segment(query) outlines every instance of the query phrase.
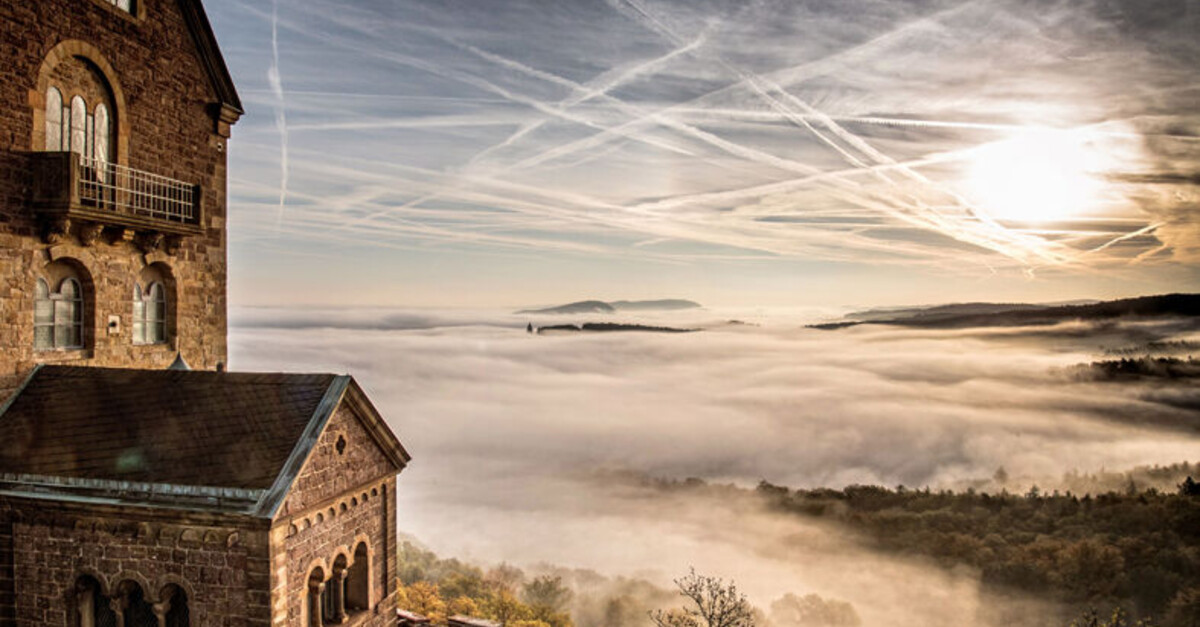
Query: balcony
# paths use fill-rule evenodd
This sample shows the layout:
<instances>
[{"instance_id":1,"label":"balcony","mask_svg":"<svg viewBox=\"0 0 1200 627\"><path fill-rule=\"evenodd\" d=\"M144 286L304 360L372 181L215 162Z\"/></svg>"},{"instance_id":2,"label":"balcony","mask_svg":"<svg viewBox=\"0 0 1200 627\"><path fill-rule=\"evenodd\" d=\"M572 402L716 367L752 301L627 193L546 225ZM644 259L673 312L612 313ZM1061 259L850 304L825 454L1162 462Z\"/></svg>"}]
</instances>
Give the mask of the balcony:
<instances>
[{"instance_id":1,"label":"balcony","mask_svg":"<svg viewBox=\"0 0 1200 627\"><path fill-rule=\"evenodd\" d=\"M52 222L68 225L76 222L128 233L159 241L164 235L176 236L193 235L201 232L201 188L196 185L109 162L86 158L70 152L49 152L32 154L33 188L32 200L34 209Z\"/></svg>"}]
</instances>

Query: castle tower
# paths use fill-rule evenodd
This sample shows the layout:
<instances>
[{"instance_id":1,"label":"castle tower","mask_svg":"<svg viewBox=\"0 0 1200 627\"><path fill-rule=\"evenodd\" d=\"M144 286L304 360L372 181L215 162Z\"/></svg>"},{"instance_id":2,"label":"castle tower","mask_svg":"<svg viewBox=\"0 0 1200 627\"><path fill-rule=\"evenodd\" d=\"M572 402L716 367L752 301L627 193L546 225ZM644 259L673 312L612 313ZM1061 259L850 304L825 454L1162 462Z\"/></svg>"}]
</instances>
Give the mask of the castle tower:
<instances>
[{"instance_id":1,"label":"castle tower","mask_svg":"<svg viewBox=\"0 0 1200 627\"><path fill-rule=\"evenodd\" d=\"M144 368L166 367L180 351L195 369L213 369L226 358L226 142L243 109L200 2L168 0L5 0L0 3L0 49L4 50L0 87L0 295L0 397L6 397L34 366L41 363Z\"/></svg>"}]
</instances>

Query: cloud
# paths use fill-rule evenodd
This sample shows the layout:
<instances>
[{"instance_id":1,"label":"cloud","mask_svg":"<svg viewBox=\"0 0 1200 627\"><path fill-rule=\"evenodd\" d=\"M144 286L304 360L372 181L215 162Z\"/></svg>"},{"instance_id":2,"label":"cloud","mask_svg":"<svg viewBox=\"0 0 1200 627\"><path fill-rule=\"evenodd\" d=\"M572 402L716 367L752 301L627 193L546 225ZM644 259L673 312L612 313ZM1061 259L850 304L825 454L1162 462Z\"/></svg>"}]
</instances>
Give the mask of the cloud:
<instances>
[{"instance_id":1,"label":"cloud","mask_svg":"<svg viewBox=\"0 0 1200 627\"><path fill-rule=\"evenodd\" d=\"M293 151L279 156L304 177L290 181L308 201L290 209L292 238L358 238L378 246L454 243L487 250L510 248L603 257L614 252L646 258L672 256L668 241L700 244L684 261L739 251L835 261L887 261L968 273L1063 267L1075 272L1167 262L1193 263L1194 229L1188 192L1160 193L1161 178L1196 171L1194 97L1196 44L1187 27L1196 20L1178 4L1071 1L1033 10L1023 1L944 3L923 1L838 4L644 1L517 3L480 14L467 3L311 2L277 16L253 3L236 7L288 32L288 61L305 69L304 83L289 92ZM1105 187L1104 200L1079 217L1036 228L1000 223L962 196L963 173L978 148L1028 129L1054 129L1099 137L1096 149L1120 155L1120 172L1095 172ZM234 201L253 215L257 186L235 180ZM270 90L279 92L277 40L273 38ZM243 149L234 159L271 159L269 155ZM266 221L250 217L242 228L265 229Z\"/></svg>"},{"instance_id":2,"label":"cloud","mask_svg":"<svg viewBox=\"0 0 1200 627\"><path fill-rule=\"evenodd\" d=\"M797 318L757 319L742 312L705 311L695 314L714 328L688 335L626 334L539 336L524 333L525 317L496 312L378 311L291 311L260 309L234 315L231 364L238 370L315 370L353 373L415 457L399 481L399 525L443 554L489 562L546 562L622 575L644 575L663 585L690 566L737 580L763 607L786 591L849 599L869 625L956 625L984 605L974 573L949 573L904 559L879 557L832 529L755 510L748 504L666 497L621 483L596 479L612 469L753 485L760 479L796 487L861 483L940 487L991 477L997 468L1045 487L1072 469L1087 471L1182 461L1194 456L1200 441L1193 412L1161 401L1151 387L1075 381L1063 368L1101 355L1103 346L1124 346L1127 338L1187 337L1193 330L1143 324L1094 334L1082 327L1028 335L1019 328L940 331L858 327L832 333L801 328ZM737 316L766 326L716 326L714 321Z\"/></svg>"},{"instance_id":3,"label":"cloud","mask_svg":"<svg viewBox=\"0 0 1200 627\"><path fill-rule=\"evenodd\" d=\"M280 60L278 40L278 0L272 0L271 11L271 63L267 73L268 82L275 99L275 125L280 139L280 151L279 155L280 163L278 209L276 216L276 223L281 221L287 198L289 171L289 133L287 125L284 92L280 67Z\"/></svg>"}]
</instances>

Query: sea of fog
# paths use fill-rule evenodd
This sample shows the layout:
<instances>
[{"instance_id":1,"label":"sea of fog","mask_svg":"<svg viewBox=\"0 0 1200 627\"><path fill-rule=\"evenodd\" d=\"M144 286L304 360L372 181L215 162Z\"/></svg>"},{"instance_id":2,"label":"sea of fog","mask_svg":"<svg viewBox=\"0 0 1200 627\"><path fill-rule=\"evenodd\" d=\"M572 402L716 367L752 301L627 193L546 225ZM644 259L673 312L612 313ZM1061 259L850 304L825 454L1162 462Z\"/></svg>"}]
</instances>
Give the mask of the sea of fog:
<instances>
[{"instance_id":1,"label":"sea of fog","mask_svg":"<svg viewBox=\"0 0 1200 627\"><path fill-rule=\"evenodd\" d=\"M870 485L952 487L991 477L1002 466L1015 481L1050 486L1068 470L1093 471L1200 459L1200 439L1189 411L1154 401L1158 392L1148 385L1081 382L1070 369L1138 337L1155 336L1148 330L1046 333L1007 329L943 331L864 326L832 331L805 329L806 323L839 311L696 310L632 316L532 316L493 311L246 309L231 312L231 367L243 371L316 371L354 374L414 457L398 482L400 529L443 556L483 563L550 564L646 578L664 586L689 568L735 580L761 608L788 591L851 601L867 625L960 625L980 604L976 573L943 571L917 561L873 554L834 528L765 511L751 504L692 499L610 479L623 471L753 486L762 479L794 487ZM619 321L704 329L695 333L526 334L525 326L584 321Z\"/></svg>"}]
</instances>

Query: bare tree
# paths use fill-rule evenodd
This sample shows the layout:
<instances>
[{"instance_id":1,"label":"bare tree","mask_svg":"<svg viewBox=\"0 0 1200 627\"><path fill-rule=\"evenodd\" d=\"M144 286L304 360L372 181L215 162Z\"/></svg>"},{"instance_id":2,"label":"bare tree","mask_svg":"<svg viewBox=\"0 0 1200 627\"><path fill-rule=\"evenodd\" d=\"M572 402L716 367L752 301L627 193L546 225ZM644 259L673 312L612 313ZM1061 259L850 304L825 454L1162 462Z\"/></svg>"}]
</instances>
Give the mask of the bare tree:
<instances>
[{"instance_id":1,"label":"bare tree","mask_svg":"<svg viewBox=\"0 0 1200 627\"><path fill-rule=\"evenodd\" d=\"M658 627L754 627L755 623L753 609L744 595L738 592L735 584L731 582L727 584L719 578L697 575L693 568L688 575L674 581L681 594L692 602L687 607L651 611L650 617Z\"/></svg>"}]
</instances>

